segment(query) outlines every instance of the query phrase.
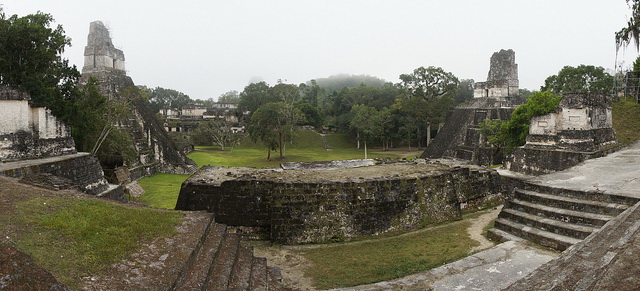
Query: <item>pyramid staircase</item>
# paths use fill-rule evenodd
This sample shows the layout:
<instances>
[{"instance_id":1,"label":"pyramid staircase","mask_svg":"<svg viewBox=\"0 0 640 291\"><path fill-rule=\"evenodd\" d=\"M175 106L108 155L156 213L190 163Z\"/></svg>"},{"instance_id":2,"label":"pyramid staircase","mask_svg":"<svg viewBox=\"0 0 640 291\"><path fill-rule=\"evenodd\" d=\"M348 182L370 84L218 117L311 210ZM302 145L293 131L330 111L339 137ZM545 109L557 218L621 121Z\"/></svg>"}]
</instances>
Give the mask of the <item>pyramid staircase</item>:
<instances>
[{"instance_id":1,"label":"pyramid staircase","mask_svg":"<svg viewBox=\"0 0 640 291\"><path fill-rule=\"evenodd\" d=\"M290 290L283 286L279 268L267 266L267 259L253 256L253 247L244 245L241 240L239 235L227 232L227 226L215 222L212 215L211 220L198 244L172 287L172 290L260 290L269 291Z\"/></svg>"},{"instance_id":2,"label":"pyramid staircase","mask_svg":"<svg viewBox=\"0 0 640 291\"><path fill-rule=\"evenodd\" d=\"M489 236L499 241L516 240L528 240L547 247L562 251L584 239L612 219L640 200L640 199L592 191L580 191L563 189L531 184L523 184L519 188L515 188L513 194L506 200L493 229L489 230Z\"/></svg>"}]
</instances>

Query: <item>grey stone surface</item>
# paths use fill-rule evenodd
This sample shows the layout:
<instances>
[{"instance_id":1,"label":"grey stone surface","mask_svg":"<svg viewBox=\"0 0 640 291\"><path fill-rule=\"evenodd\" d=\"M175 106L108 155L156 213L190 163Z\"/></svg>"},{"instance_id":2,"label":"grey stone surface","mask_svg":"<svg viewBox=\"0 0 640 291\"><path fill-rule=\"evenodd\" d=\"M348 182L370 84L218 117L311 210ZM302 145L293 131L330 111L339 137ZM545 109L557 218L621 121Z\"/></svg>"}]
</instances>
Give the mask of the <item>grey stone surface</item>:
<instances>
[{"instance_id":1,"label":"grey stone surface","mask_svg":"<svg viewBox=\"0 0 640 291\"><path fill-rule=\"evenodd\" d=\"M588 160L574 167L561 172L553 173L535 177L520 175L516 176L524 177L527 181L546 186L568 189L583 191L595 190L610 194L614 194L640 198L640 142L637 142L624 149L604 157ZM501 175L513 175L512 172L504 170L498 170Z\"/></svg>"},{"instance_id":2,"label":"grey stone surface","mask_svg":"<svg viewBox=\"0 0 640 291\"><path fill-rule=\"evenodd\" d=\"M470 290L499 290L506 287L527 275L543 264L557 257L559 253L544 250L522 242L509 241L465 258L428 271L394 280L347 288L333 289L337 290Z\"/></svg>"}]
</instances>

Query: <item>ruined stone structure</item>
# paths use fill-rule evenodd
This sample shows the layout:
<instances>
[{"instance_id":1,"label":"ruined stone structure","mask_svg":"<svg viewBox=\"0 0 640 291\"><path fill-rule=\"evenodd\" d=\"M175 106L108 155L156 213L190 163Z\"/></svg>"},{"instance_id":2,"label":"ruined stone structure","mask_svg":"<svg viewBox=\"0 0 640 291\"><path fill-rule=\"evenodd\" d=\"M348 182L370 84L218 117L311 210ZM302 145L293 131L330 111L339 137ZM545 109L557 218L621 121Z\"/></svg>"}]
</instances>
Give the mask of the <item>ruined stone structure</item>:
<instances>
[{"instance_id":1,"label":"ruined stone structure","mask_svg":"<svg viewBox=\"0 0 640 291\"><path fill-rule=\"evenodd\" d=\"M501 50L493 54L490 60L490 68L486 82L476 82L474 85L474 98L495 98L498 103L509 106L512 97L520 96L519 91L518 67L515 61L515 52L510 49L508 50Z\"/></svg>"},{"instance_id":2,"label":"ruined stone structure","mask_svg":"<svg viewBox=\"0 0 640 291\"><path fill-rule=\"evenodd\" d=\"M11 161L72 154L76 153L75 145L68 128L53 115L49 109L32 104L30 96L26 93L17 91L7 87L0 87L0 161Z\"/></svg>"},{"instance_id":3,"label":"ruined stone structure","mask_svg":"<svg viewBox=\"0 0 640 291\"><path fill-rule=\"evenodd\" d=\"M5 87L0 87L0 143L0 175L22 179L26 183L55 190L76 187L87 193L123 201L125 200L123 190L116 186L110 186L105 178L99 162L96 157L88 153L77 153L74 142L67 127L52 114L50 110L44 107L31 104L30 95Z\"/></svg>"},{"instance_id":4,"label":"ruined stone structure","mask_svg":"<svg viewBox=\"0 0 640 291\"><path fill-rule=\"evenodd\" d=\"M444 126L422 155L423 158L459 158L468 160L479 165L502 164L502 155L499 150L488 145L486 139L480 132L480 123L486 120L509 120L512 113L516 106L522 102L519 96L517 65L515 61L515 51L508 49L494 53L491 58L487 82L479 82L474 84L474 99L467 104L463 104L451 110L447 115Z\"/></svg>"},{"instance_id":5,"label":"ruined stone structure","mask_svg":"<svg viewBox=\"0 0 640 291\"><path fill-rule=\"evenodd\" d=\"M559 107L556 111L543 116L534 117L530 123L529 133L524 146L515 150L505 164L509 170L530 174L544 174L569 168L587 159L605 155L615 148L615 133L612 127L611 98L607 96L587 93L564 93Z\"/></svg>"},{"instance_id":6,"label":"ruined stone structure","mask_svg":"<svg viewBox=\"0 0 640 291\"><path fill-rule=\"evenodd\" d=\"M88 38L88 43L85 49L85 63L83 69L83 82L87 82L90 77L97 78L102 93L108 97L128 103L133 118L122 124L117 124L121 130L129 134L138 153L137 159L133 162L126 165L130 168L132 181L142 177L152 175L158 172L182 174L189 174L194 172L197 168L194 162L187 158L185 154L177 148L175 144L167 134L161 123L145 101L139 98L127 99L122 93L124 88L136 86L131 78L127 76L124 67L124 53L114 47L108 31L100 21L95 21L90 24L90 30ZM126 162L122 160L115 164L106 166L115 168L122 165Z\"/></svg>"},{"instance_id":7,"label":"ruined stone structure","mask_svg":"<svg viewBox=\"0 0 640 291\"><path fill-rule=\"evenodd\" d=\"M125 71L125 59L123 51L114 47L107 29L101 21L95 21L90 24L90 30L87 45L85 48L84 57L84 66L82 70L83 73L100 72L112 70Z\"/></svg>"},{"instance_id":8,"label":"ruined stone structure","mask_svg":"<svg viewBox=\"0 0 640 291\"><path fill-rule=\"evenodd\" d=\"M436 223L458 219L463 208L472 208L501 200L500 178L495 171L467 168L452 168L439 164L398 163L347 169L286 170L239 168L204 167L183 183L176 207L181 210L206 210L214 213L216 221L233 226L251 227L260 230L270 241L288 244L328 242L365 235L371 235L394 231L413 229Z\"/></svg>"}]
</instances>

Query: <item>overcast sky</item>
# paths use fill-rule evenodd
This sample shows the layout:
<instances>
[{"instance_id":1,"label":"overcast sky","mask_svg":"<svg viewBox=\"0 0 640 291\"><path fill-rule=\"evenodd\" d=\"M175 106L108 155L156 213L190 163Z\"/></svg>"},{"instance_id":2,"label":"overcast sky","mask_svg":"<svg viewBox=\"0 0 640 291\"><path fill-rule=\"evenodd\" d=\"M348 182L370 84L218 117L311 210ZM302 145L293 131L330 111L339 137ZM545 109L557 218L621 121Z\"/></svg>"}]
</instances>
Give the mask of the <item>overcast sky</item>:
<instances>
[{"instance_id":1,"label":"overcast sky","mask_svg":"<svg viewBox=\"0 0 640 291\"><path fill-rule=\"evenodd\" d=\"M507 0L459 0L455 1L403 0L388 1L368 0L313 1L297 0L172 1L156 0L120 0L98 1L76 0L2 0L5 14L22 16L40 11L51 14L63 27L74 45L66 50L65 57L80 70L83 65L83 52L91 20L102 20L110 29L113 43L125 53L127 71L137 85L156 86L178 90L195 99L216 98L223 93L232 90L240 91L253 79L259 78L272 85L279 79L294 84L342 73L372 75L396 83L400 74L412 72L417 67L438 66L462 79L486 80L490 56L501 49L514 49L519 67L520 87L537 91L547 76L555 74L565 65L589 64L614 69L616 59L614 33L625 25L630 13L625 0L541 0L529 1ZM631 47L617 57L628 68L638 53Z\"/></svg>"}]
</instances>

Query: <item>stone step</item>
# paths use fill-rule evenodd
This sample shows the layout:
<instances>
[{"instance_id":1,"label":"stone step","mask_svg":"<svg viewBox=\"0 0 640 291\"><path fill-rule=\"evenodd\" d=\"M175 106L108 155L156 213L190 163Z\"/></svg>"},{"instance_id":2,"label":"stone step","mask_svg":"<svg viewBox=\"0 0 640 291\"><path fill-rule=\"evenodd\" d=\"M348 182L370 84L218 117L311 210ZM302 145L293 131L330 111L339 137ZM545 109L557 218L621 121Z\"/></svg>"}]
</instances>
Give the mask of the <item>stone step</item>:
<instances>
[{"instance_id":1,"label":"stone step","mask_svg":"<svg viewBox=\"0 0 640 291\"><path fill-rule=\"evenodd\" d=\"M254 257L251 271L250 286L250 290L255 291L268 291L267 266L267 262L266 258Z\"/></svg>"},{"instance_id":2,"label":"stone step","mask_svg":"<svg viewBox=\"0 0 640 291\"><path fill-rule=\"evenodd\" d=\"M614 216L577 211L547 206L528 202L517 199L505 201L505 208L513 209L540 216L563 221L569 223L601 227L609 221L614 218Z\"/></svg>"},{"instance_id":3,"label":"stone step","mask_svg":"<svg viewBox=\"0 0 640 291\"><path fill-rule=\"evenodd\" d=\"M193 252L192 257L187 263L185 269L174 285L174 290L191 290L202 289L205 285L206 280L211 267L211 263L215 257L226 231L226 226L224 225L215 223L212 218L211 222L207 227L201 239L201 241Z\"/></svg>"},{"instance_id":4,"label":"stone step","mask_svg":"<svg viewBox=\"0 0 640 291\"><path fill-rule=\"evenodd\" d=\"M624 204L630 206L640 202L640 198L619 195L611 193L604 193L601 191L594 190L590 191L573 190L560 188L557 188L529 183L523 185L524 189L540 193L545 193L547 194L587 200Z\"/></svg>"},{"instance_id":5,"label":"stone step","mask_svg":"<svg viewBox=\"0 0 640 291\"><path fill-rule=\"evenodd\" d=\"M268 267L268 276L267 280L268 284L268 290L271 291L278 291L285 290L284 285L283 287L282 280L281 269L277 267Z\"/></svg>"},{"instance_id":6,"label":"stone step","mask_svg":"<svg viewBox=\"0 0 640 291\"><path fill-rule=\"evenodd\" d=\"M568 223L562 221L535 215L513 209L504 209L500 212L499 217L532 227L545 231L579 239L584 239L598 228L593 227Z\"/></svg>"},{"instance_id":7,"label":"stone step","mask_svg":"<svg viewBox=\"0 0 640 291\"><path fill-rule=\"evenodd\" d=\"M494 227L517 236L544 246L563 251L570 246L581 241L582 240L538 229L502 218L498 218L495 222Z\"/></svg>"},{"instance_id":8,"label":"stone step","mask_svg":"<svg viewBox=\"0 0 640 291\"><path fill-rule=\"evenodd\" d=\"M498 229L494 227L488 230L487 235L490 240L501 242L512 241L526 241L526 240L520 237L511 234L502 230Z\"/></svg>"},{"instance_id":9,"label":"stone step","mask_svg":"<svg viewBox=\"0 0 640 291\"><path fill-rule=\"evenodd\" d=\"M226 233L224 237L214 261L211 267L206 285L206 290L228 290L230 281L240 242L238 235Z\"/></svg>"},{"instance_id":10,"label":"stone step","mask_svg":"<svg viewBox=\"0 0 640 291\"><path fill-rule=\"evenodd\" d=\"M609 215L615 216L621 213L629 207L629 206L622 204L587 200L567 197L547 194L540 193L533 191L519 189L515 189L515 198L520 200L548 206L556 208L560 208L577 211Z\"/></svg>"},{"instance_id":11,"label":"stone step","mask_svg":"<svg viewBox=\"0 0 640 291\"><path fill-rule=\"evenodd\" d=\"M251 271L252 266L253 262L253 248L250 246L245 246L241 244L238 249L238 251L231 275L231 279L229 285L228 290L249 290L250 285Z\"/></svg>"}]
</instances>

